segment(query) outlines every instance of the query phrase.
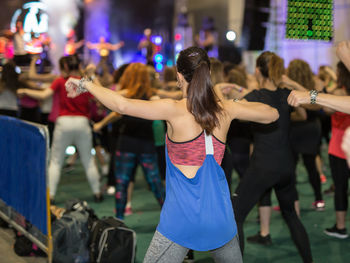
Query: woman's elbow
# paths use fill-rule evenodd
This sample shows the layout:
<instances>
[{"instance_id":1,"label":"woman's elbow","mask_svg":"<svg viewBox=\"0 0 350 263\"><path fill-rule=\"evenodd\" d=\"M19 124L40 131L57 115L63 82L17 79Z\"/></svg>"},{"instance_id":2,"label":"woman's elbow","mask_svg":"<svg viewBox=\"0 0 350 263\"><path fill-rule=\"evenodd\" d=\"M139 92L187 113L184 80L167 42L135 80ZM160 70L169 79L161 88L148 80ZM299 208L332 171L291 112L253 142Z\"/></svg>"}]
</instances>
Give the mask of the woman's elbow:
<instances>
[{"instance_id":1,"label":"woman's elbow","mask_svg":"<svg viewBox=\"0 0 350 263\"><path fill-rule=\"evenodd\" d=\"M279 113L278 113L277 109L270 107L269 107L268 111L270 112L266 115L267 119L266 117L263 123L267 124L277 121L279 117Z\"/></svg>"}]
</instances>

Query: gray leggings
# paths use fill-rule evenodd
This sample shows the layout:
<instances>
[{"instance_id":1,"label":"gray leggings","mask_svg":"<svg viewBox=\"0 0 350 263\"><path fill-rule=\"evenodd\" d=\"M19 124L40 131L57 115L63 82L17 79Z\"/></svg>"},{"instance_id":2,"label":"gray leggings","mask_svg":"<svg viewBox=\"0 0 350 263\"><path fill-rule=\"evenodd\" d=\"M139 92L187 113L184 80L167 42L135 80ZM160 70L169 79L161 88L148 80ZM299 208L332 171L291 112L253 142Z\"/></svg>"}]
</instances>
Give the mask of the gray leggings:
<instances>
[{"instance_id":1,"label":"gray leggings","mask_svg":"<svg viewBox=\"0 0 350 263\"><path fill-rule=\"evenodd\" d=\"M145 256L143 263L181 263L184 259L189 250L189 249L181 246L171 241L165 237L160 233L157 230L154 235L150 245ZM221 247L210 251L210 252L216 263L241 263L243 262L238 240L238 234L232 240Z\"/></svg>"}]
</instances>

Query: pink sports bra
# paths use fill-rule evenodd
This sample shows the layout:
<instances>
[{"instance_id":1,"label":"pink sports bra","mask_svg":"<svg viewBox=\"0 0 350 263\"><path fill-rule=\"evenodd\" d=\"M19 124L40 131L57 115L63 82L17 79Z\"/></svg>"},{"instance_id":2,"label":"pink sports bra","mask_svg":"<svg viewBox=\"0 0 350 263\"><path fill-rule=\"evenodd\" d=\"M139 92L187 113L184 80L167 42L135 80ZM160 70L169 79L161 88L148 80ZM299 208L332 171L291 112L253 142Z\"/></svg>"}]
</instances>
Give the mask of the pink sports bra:
<instances>
[{"instance_id":1,"label":"pink sports bra","mask_svg":"<svg viewBox=\"0 0 350 263\"><path fill-rule=\"evenodd\" d=\"M205 145L205 135L203 130L200 135L193 139L185 142L175 142L169 139L168 134L166 137L166 141L168 154L170 159L173 164L181 165L196 166L201 166L204 161L206 156ZM225 150L225 144L219 140L214 136L213 136L214 157L217 163L220 165L222 161Z\"/></svg>"}]
</instances>

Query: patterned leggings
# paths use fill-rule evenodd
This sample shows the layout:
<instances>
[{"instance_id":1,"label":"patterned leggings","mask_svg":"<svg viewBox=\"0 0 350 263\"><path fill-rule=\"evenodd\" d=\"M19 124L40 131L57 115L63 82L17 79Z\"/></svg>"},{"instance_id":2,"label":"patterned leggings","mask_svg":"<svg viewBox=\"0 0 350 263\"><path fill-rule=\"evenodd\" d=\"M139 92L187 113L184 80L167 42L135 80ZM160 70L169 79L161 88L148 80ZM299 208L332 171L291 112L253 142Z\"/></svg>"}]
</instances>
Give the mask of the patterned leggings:
<instances>
[{"instance_id":1,"label":"patterned leggings","mask_svg":"<svg viewBox=\"0 0 350 263\"><path fill-rule=\"evenodd\" d=\"M142 167L146 180L159 203L162 207L165 197L165 190L160 178L157 161L157 157L156 153L152 154L137 154L133 153L116 151L115 171L116 187L116 217L124 220L124 211L126 206L127 200L127 191L128 185L137 165L140 164Z\"/></svg>"}]
</instances>

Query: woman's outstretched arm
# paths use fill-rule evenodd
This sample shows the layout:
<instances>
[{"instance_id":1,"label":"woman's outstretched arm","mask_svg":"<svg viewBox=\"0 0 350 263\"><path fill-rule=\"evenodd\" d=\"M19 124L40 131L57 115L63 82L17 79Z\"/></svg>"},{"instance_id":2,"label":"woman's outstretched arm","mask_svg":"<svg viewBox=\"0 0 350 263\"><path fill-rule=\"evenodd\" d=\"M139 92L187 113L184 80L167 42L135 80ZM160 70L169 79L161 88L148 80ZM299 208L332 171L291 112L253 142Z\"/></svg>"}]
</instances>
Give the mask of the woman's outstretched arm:
<instances>
[{"instance_id":1,"label":"woman's outstretched arm","mask_svg":"<svg viewBox=\"0 0 350 263\"><path fill-rule=\"evenodd\" d=\"M350 114L350 96L341 96L333 95L329 94L319 93L316 100L316 104L333 109L334 110ZM288 103L293 106L296 107L303 104L310 104L310 96L309 92L296 91L292 91L289 96L288 99Z\"/></svg>"},{"instance_id":2,"label":"woman's outstretched arm","mask_svg":"<svg viewBox=\"0 0 350 263\"><path fill-rule=\"evenodd\" d=\"M126 98L116 92L104 87L96 85L91 82L85 81L84 86L92 95L104 105L111 110L123 115L128 115L145 119L154 120L168 120L174 117L178 114L177 107L176 108L177 102L171 99L163 99L152 101L133 99ZM75 97L80 94L77 92L77 88L79 85L79 79L70 78L66 83L66 88L68 93L68 97Z\"/></svg>"},{"instance_id":3,"label":"woman's outstretched arm","mask_svg":"<svg viewBox=\"0 0 350 263\"><path fill-rule=\"evenodd\" d=\"M229 105L229 111L232 119L237 119L245 121L249 121L261 123L266 124L276 121L279 117L278 111L274 108L262 103L256 102L249 102L245 100L239 101L228 101Z\"/></svg>"}]
</instances>

